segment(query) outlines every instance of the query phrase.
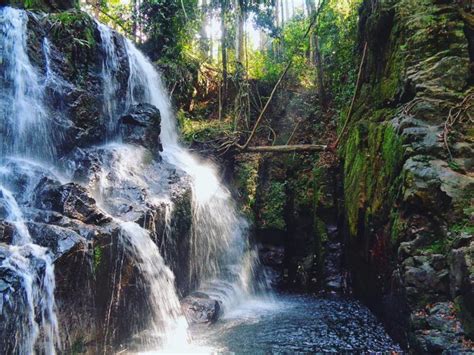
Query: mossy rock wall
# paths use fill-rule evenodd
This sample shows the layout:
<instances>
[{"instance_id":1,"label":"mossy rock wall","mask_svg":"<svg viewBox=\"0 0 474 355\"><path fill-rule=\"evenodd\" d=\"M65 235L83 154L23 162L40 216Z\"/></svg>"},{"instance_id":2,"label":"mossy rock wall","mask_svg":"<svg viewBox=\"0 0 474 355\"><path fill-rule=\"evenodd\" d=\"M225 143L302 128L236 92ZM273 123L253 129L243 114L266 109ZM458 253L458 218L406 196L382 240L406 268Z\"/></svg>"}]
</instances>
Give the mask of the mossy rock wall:
<instances>
[{"instance_id":1,"label":"mossy rock wall","mask_svg":"<svg viewBox=\"0 0 474 355\"><path fill-rule=\"evenodd\" d=\"M362 85L348 132L340 153L343 161L346 251L356 291L383 316L392 332L404 344L423 352L462 349L468 337L474 337L467 322L463 331L457 334L450 330L437 328L433 322L416 320L415 314L441 312L437 304L454 302L455 297L474 298L470 257L466 258L472 238L474 184L473 169L474 137L469 120L473 113L472 66L472 28L470 8L461 2L428 0L390 0L386 1L365 1L360 9L359 54L367 42L368 51L362 74ZM472 319L472 308L458 307L457 319ZM445 139L445 124L450 114L458 117L449 128Z\"/></svg>"}]
</instances>

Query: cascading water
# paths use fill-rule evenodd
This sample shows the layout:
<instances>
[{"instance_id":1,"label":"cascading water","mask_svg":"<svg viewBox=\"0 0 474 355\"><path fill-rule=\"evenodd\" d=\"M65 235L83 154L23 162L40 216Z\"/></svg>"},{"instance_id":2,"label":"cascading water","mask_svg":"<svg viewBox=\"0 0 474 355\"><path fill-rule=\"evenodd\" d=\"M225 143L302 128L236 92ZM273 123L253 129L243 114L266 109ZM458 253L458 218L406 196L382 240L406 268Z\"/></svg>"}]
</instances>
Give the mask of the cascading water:
<instances>
[{"instance_id":1,"label":"cascading water","mask_svg":"<svg viewBox=\"0 0 474 355\"><path fill-rule=\"evenodd\" d=\"M179 144L178 135L170 103L159 74L153 66L128 40L126 44L129 59L130 73L127 100L128 107L140 102L147 102L156 106L160 110L162 127L161 139L164 147L162 154L164 160L187 173L192 179L193 204L192 209L193 218L191 247L193 255L189 258L191 282L197 282L200 289L223 303L224 308L251 296L254 290L254 269L257 259L256 254L249 246L247 235L247 222L238 213L230 193L220 182L215 168L208 163L199 160Z\"/></svg>"},{"instance_id":2,"label":"cascading water","mask_svg":"<svg viewBox=\"0 0 474 355\"><path fill-rule=\"evenodd\" d=\"M27 17L25 12L8 8L0 8L0 43L3 74L0 78L2 89L0 96L0 122L1 128L0 159L5 158L7 154L34 158L47 161L54 156L54 148L51 138L48 117L48 111L44 104L44 87L40 76L30 62L26 48L26 31ZM55 309L54 289L55 285L53 261L48 250L34 243L23 218L22 212L12 192L5 187L6 182L2 177L0 188L0 205L5 213L3 219L14 226L14 236L10 246L1 246L3 255L0 268L17 276L21 282L24 295L23 306L18 315L18 330L14 348L20 354L31 354L42 347L36 343L41 339L43 343L42 351L52 355L59 346L58 325Z\"/></svg>"},{"instance_id":3,"label":"cascading water","mask_svg":"<svg viewBox=\"0 0 474 355\"><path fill-rule=\"evenodd\" d=\"M50 118L47 109L44 104L44 89L40 76L30 62L27 52L26 28L28 19L26 13L22 11L6 7L0 10L0 31L2 35L0 42L3 71L4 75L0 77L2 88L0 95L0 119L1 129L4 133L0 145L0 157L9 154L16 154L48 160L54 156L55 151L51 136Z\"/></svg>"},{"instance_id":4,"label":"cascading water","mask_svg":"<svg viewBox=\"0 0 474 355\"><path fill-rule=\"evenodd\" d=\"M103 90L104 99L103 102L103 114L107 122L107 133L109 137L113 136L116 125L114 121L119 113L117 92L119 87L116 76L119 69L119 63L113 40L113 34L108 27L98 22L97 24L103 44L102 47L104 51L104 58L102 66Z\"/></svg>"},{"instance_id":5,"label":"cascading water","mask_svg":"<svg viewBox=\"0 0 474 355\"><path fill-rule=\"evenodd\" d=\"M7 256L0 265L1 269L8 270L17 275L21 280L25 295L25 314L18 315L20 334L16 341L16 350L22 354L29 354L34 353L37 341L42 333L45 354L55 354L55 346L59 346L59 337L58 324L55 309L54 290L55 286L54 269L51 257L47 249L34 244L24 221L22 213L12 193L0 185L0 197L3 208L8 212L5 220L15 226L15 232L12 243L6 252Z\"/></svg>"}]
</instances>

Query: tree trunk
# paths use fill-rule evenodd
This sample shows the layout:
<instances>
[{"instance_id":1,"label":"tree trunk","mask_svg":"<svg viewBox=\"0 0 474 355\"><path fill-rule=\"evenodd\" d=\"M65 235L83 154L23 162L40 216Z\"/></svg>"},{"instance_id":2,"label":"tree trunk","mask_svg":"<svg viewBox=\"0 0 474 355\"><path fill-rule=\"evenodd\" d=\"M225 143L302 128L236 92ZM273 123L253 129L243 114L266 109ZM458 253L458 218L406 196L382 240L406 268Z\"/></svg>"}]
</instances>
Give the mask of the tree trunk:
<instances>
[{"instance_id":1,"label":"tree trunk","mask_svg":"<svg viewBox=\"0 0 474 355\"><path fill-rule=\"evenodd\" d=\"M208 39L207 30L206 28L208 23L207 4L207 0L202 0L201 6L201 10L203 18L203 19L200 31L200 38L199 45L201 53L205 59L206 58L207 58L209 54L209 43Z\"/></svg>"},{"instance_id":2,"label":"tree trunk","mask_svg":"<svg viewBox=\"0 0 474 355\"><path fill-rule=\"evenodd\" d=\"M315 66L317 73L318 94L319 96L321 105L323 109L326 109L327 103L326 96L326 92L324 84L324 75L321 56L318 37L314 28L310 37L310 51L309 55L311 64ZM310 16L315 16L316 8L314 0L306 0L306 4L309 10ZM321 3L318 10L321 9Z\"/></svg>"},{"instance_id":3,"label":"tree trunk","mask_svg":"<svg viewBox=\"0 0 474 355\"><path fill-rule=\"evenodd\" d=\"M221 0L221 44L222 66L222 90L223 106L225 103L225 99L227 94L228 70L227 47L227 29L225 21L226 16L227 12L227 0Z\"/></svg>"},{"instance_id":4,"label":"tree trunk","mask_svg":"<svg viewBox=\"0 0 474 355\"><path fill-rule=\"evenodd\" d=\"M283 2L288 0L282 0L280 1L281 9L281 28L283 28L285 24L285 17L284 10L284 6Z\"/></svg>"},{"instance_id":5,"label":"tree trunk","mask_svg":"<svg viewBox=\"0 0 474 355\"><path fill-rule=\"evenodd\" d=\"M245 95L245 90L246 88L244 84L245 77L244 56L244 34L245 12L243 0L234 0L235 10L235 26L236 30L235 47L235 78L234 80L237 93L235 97L233 121L233 131L236 131L239 125L242 120L247 121L246 116L247 108L246 110Z\"/></svg>"},{"instance_id":6,"label":"tree trunk","mask_svg":"<svg viewBox=\"0 0 474 355\"><path fill-rule=\"evenodd\" d=\"M325 109L327 108L327 101L325 88L324 81L324 74L321 56L319 45L318 36L315 34L313 35L314 39L314 59L317 71L318 89L319 96L322 108Z\"/></svg>"},{"instance_id":7,"label":"tree trunk","mask_svg":"<svg viewBox=\"0 0 474 355\"><path fill-rule=\"evenodd\" d=\"M243 66L244 50L244 10L242 0L234 0L235 6L235 13L236 35L236 43L235 47L236 57L236 61L237 65Z\"/></svg>"}]
</instances>

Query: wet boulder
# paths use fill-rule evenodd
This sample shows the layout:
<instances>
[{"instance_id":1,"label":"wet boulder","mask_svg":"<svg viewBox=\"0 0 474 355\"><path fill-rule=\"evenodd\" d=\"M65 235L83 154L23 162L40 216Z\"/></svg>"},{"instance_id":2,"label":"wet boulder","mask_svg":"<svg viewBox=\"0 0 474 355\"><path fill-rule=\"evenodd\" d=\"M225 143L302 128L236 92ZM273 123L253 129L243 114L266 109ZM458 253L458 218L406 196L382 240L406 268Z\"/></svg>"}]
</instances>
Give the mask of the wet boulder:
<instances>
[{"instance_id":1,"label":"wet boulder","mask_svg":"<svg viewBox=\"0 0 474 355\"><path fill-rule=\"evenodd\" d=\"M124 142L143 146L151 150L152 152L157 153L163 150L159 137L161 130L160 126L161 122L161 118L159 110L155 106L148 104L139 104L131 107L119 120L120 130Z\"/></svg>"},{"instance_id":2,"label":"wet boulder","mask_svg":"<svg viewBox=\"0 0 474 355\"><path fill-rule=\"evenodd\" d=\"M0 243L2 243L11 244L13 237L14 229L13 225L5 221L0 221Z\"/></svg>"},{"instance_id":3,"label":"wet boulder","mask_svg":"<svg viewBox=\"0 0 474 355\"><path fill-rule=\"evenodd\" d=\"M221 305L219 301L213 299L206 294L199 292L193 292L181 301L181 306L188 323L193 324L213 323L218 320L221 313Z\"/></svg>"},{"instance_id":4,"label":"wet boulder","mask_svg":"<svg viewBox=\"0 0 474 355\"><path fill-rule=\"evenodd\" d=\"M54 258L58 258L76 248L78 248L79 243L85 244L85 239L73 230L50 224L37 223L33 222L28 222L27 225L29 231L35 243L47 248L52 251Z\"/></svg>"},{"instance_id":5,"label":"wet boulder","mask_svg":"<svg viewBox=\"0 0 474 355\"><path fill-rule=\"evenodd\" d=\"M33 193L34 197L33 203L36 208L52 210L60 213L70 218L76 219L86 223L102 224L111 220L104 213L97 208L95 201L90 195L84 187L74 183L70 183L62 185L60 182L47 178L43 178L36 187Z\"/></svg>"}]
</instances>

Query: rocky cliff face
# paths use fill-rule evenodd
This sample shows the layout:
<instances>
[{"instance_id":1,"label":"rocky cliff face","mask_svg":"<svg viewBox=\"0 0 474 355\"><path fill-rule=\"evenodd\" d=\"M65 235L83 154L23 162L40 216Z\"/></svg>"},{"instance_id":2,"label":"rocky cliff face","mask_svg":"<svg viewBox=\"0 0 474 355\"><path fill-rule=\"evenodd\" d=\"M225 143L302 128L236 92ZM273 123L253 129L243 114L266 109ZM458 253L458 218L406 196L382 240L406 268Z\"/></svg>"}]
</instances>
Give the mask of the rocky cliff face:
<instances>
[{"instance_id":1,"label":"rocky cliff face","mask_svg":"<svg viewBox=\"0 0 474 355\"><path fill-rule=\"evenodd\" d=\"M363 69L362 88L345 145L342 149L344 186L346 253L352 272L356 292L375 307L401 342L415 351L428 353L473 348L468 339L473 339L474 299L474 241L473 230L474 166L473 103L473 9L469 2L427 0L364 1L360 15L360 53L367 42L368 54Z\"/></svg>"},{"instance_id":2,"label":"rocky cliff face","mask_svg":"<svg viewBox=\"0 0 474 355\"><path fill-rule=\"evenodd\" d=\"M191 190L187 175L160 160L160 112L153 105L139 104L126 108L123 99L116 103L114 113L122 113L114 132L110 130L110 116L105 103L105 67L106 47L97 24L85 13L75 10L48 14L27 12L27 48L29 60L44 82L45 98L52 127L54 146L55 168L22 159L1 159L1 186L7 186L22 209L27 228L35 244L50 248L55 267L57 312L63 351L68 353L110 351L148 326L147 292L136 263L127 252L122 236L124 232L122 221L135 222L144 227L157 245L174 272L179 290L184 296L191 288L188 266L191 219ZM0 263L0 322L0 348L7 353L19 350L12 337L22 320L18 318L26 306L22 280L13 270ZM123 37L112 32L112 40L116 49L116 65L112 74L115 81L115 96L125 98L130 69ZM6 244L11 244L19 224L6 222L9 218L8 196L0 192L0 261L8 259L10 251ZM127 145L105 144L104 138L118 134ZM44 266L39 260L35 265L37 275L44 273ZM161 200L155 197L161 193L171 198Z\"/></svg>"}]
</instances>

